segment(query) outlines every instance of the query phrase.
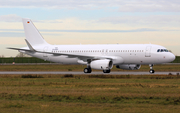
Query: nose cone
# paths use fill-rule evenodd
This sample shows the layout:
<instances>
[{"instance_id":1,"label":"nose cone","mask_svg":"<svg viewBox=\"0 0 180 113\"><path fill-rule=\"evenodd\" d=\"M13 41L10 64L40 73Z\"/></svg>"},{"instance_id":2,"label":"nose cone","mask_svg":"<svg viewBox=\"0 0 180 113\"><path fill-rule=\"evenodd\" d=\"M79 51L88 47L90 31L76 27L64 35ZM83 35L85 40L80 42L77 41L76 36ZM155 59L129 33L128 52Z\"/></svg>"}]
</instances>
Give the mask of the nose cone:
<instances>
[{"instance_id":1,"label":"nose cone","mask_svg":"<svg viewBox=\"0 0 180 113\"><path fill-rule=\"evenodd\" d=\"M176 57L175 56L174 54L170 53L168 57L170 62L174 61Z\"/></svg>"}]
</instances>

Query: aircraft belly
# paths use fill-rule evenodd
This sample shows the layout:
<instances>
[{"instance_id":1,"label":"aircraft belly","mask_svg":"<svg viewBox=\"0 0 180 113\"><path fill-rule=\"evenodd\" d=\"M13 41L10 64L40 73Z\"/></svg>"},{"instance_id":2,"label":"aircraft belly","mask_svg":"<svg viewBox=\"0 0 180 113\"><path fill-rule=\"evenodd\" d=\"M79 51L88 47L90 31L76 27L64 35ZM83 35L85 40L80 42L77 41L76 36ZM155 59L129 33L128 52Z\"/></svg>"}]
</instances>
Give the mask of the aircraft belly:
<instances>
[{"instance_id":1,"label":"aircraft belly","mask_svg":"<svg viewBox=\"0 0 180 113\"><path fill-rule=\"evenodd\" d=\"M76 58L70 58L66 56L52 56L50 59L50 61L58 63L67 64L78 64L77 61L79 60Z\"/></svg>"},{"instance_id":2,"label":"aircraft belly","mask_svg":"<svg viewBox=\"0 0 180 113\"><path fill-rule=\"evenodd\" d=\"M42 53L33 53L27 52L25 53L31 56L39 58L45 60L52 62L60 63L65 64L79 64L77 63L78 59L76 58L70 58L66 56L59 56L47 55L45 58Z\"/></svg>"},{"instance_id":3,"label":"aircraft belly","mask_svg":"<svg viewBox=\"0 0 180 113\"><path fill-rule=\"evenodd\" d=\"M151 64L155 62L156 63L161 63L161 61L154 57L146 57L143 55L130 54L129 56L125 56L123 57L125 65L126 64Z\"/></svg>"},{"instance_id":4,"label":"aircraft belly","mask_svg":"<svg viewBox=\"0 0 180 113\"><path fill-rule=\"evenodd\" d=\"M141 58L142 60L141 56L140 56L136 54L130 54L132 53L129 54L125 56L123 56L124 62L124 63L129 64L140 64L141 62Z\"/></svg>"}]
</instances>

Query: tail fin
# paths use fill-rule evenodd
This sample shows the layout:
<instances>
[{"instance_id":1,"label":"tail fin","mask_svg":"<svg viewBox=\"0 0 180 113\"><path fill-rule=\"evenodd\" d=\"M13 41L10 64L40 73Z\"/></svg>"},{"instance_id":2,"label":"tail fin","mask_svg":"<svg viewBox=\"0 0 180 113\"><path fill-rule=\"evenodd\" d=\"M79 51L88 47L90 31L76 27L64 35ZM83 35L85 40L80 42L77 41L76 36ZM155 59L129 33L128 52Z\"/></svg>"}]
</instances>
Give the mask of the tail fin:
<instances>
[{"instance_id":1,"label":"tail fin","mask_svg":"<svg viewBox=\"0 0 180 113\"><path fill-rule=\"evenodd\" d=\"M43 45L47 45L48 44L44 39L37 29L34 25L32 21L29 19L25 19L23 18L22 20L23 22L26 39L26 42L30 42L28 43L32 46Z\"/></svg>"}]
</instances>

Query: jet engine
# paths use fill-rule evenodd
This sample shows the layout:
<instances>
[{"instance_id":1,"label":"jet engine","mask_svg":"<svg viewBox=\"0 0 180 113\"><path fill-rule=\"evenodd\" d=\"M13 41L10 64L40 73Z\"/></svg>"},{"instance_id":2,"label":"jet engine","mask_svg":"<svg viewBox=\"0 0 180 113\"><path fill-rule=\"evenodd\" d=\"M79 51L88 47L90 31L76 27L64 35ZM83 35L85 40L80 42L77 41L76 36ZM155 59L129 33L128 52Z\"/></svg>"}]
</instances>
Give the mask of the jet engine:
<instances>
[{"instance_id":1,"label":"jet engine","mask_svg":"<svg viewBox=\"0 0 180 113\"><path fill-rule=\"evenodd\" d=\"M121 65L116 65L116 68L127 70L136 70L140 69L141 65L137 64L125 64Z\"/></svg>"},{"instance_id":2,"label":"jet engine","mask_svg":"<svg viewBox=\"0 0 180 113\"><path fill-rule=\"evenodd\" d=\"M90 63L90 67L94 69L103 70L108 70L112 69L113 65L113 62L112 61L107 59L102 59L104 60L95 60Z\"/></svg>"}]
</instances>

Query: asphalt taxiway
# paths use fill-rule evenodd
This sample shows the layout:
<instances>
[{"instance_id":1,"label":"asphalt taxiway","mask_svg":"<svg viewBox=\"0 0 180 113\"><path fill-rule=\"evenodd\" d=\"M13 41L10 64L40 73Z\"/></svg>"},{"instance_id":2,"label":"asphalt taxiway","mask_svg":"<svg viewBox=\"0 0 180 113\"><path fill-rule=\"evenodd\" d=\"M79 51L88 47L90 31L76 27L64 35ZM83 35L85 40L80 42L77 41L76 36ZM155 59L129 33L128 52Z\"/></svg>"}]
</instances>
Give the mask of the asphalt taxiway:
<instances>
[{"instance_id":1,"label":"asphalt taxiway","mask_svg":"<svg viewBox=\"0 0 180 113\"><path fill-rule=\"evenodd\" d=\"M148 72L114 72L108 73L98 72L94 72L86 74L84 72L80 72L68 71L67 72L61 71L58 72L54 71L2 71L1 70L0 75L11 75L26 74L66 74L81 75L88 75L90 74L95 75L93 74L100 75L105 74L105 75L109 74L110 75L150 75L150 73ZM180 73L180 72L155 72L154 75L179 75Z\"/></svg>"}]
</instances>

